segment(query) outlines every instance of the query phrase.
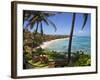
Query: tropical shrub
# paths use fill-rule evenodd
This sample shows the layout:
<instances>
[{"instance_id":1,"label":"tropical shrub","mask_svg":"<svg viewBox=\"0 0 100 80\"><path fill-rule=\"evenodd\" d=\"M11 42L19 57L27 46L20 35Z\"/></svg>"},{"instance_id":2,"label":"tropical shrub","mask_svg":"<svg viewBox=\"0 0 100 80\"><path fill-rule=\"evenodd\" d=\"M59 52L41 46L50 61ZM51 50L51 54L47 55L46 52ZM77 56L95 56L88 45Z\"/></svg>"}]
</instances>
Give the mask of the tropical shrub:
<instances>
[{"instance_id":1,"label":"tropical shrub","mask_svg":"<svg viewBox=\"0 0 100 80\"><path fill-rule=\"evenodd\" d=\"M90 66L91 64L91 60L90 55L86 54L83 53L85 52L79 53L79 52L74 55L76 56L75 59L74 66Z\"/></svg>"}]
</instances>

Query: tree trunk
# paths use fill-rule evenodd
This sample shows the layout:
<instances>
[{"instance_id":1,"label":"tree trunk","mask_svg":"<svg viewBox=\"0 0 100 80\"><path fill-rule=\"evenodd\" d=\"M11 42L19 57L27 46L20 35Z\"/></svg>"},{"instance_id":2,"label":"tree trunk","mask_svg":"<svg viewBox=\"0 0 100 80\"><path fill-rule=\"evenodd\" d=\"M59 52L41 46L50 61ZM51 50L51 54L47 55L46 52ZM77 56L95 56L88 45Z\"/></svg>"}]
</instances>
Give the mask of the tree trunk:
<instances>
[{"instance_id":1,"label":"tree trunk","mask_svg":"<svg viewBox=\"0 0 100 80\"><path fill-rule=\"evenodd\" d=\"M72 25L71 29L69 42L68 49L68 64L70 67L71 57L71 52L72 40L74 29L75 21L76 13L73 13L72 21Z\"/></svg>"}]
</instances>

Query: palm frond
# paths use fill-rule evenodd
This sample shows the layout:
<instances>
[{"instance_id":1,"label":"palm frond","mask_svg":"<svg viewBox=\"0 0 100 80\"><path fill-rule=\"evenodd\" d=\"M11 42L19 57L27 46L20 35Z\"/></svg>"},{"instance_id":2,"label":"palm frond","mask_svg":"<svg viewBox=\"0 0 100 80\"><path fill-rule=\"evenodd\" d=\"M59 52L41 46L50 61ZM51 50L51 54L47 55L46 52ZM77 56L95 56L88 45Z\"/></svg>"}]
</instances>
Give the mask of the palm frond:
<instances>
[{"instance_id":1,"label":"palm frond","mask_svg":"<svg viewBox=\"0 0 100 80\"><path fill-rule=\"evenodd\" d=\"M28 14L24 16L24 20L28 20L30 18L31 14Z\"/></svg>"},{"instance_id":2,"label":"palm frond","mask_svg":"<svg viewBox=\"0 0 100 80\"><path fill-rule=\"evenodd\" d=\"M35 24L35 20L34 22L30 24L30 29L34 29L33 28Z\"/></svg>"},{"instance_id":3,"label":"palm frond","mask_svg":"<svg viewBox=\"0 0 100 80\"><path fill-rule=\"evenodd\" d=\"M34 16L33 18L29 20L29 22L33 22L37 20L38 18L38 16Z\"/></svg>"},{"instance_id":4,"label":"palm frond","mask_svg":"<svg viewBox=\"0 0 100 80\"><path fill-rule=\"evenodd\" d=\"M57 27L56 26L52 21L48 19L49 23L51 24L55 31L56 32L57 31Z\"/></svg>"},{"instance_id":5,"label":"palm frond","mask_svg":"<svg viewBox=\"0 0 100 80\"><path fill-rule=\"evenodd\" d=\"M25 27L27 28L30 24L34 23L38 17L34 17L34 18L31 19L33 20L29 21L29 22Z\"/></svg>"},{"instance_id":6,"label":"palm frond","mask_svg":"<svg viewBox=\"0 0 100 80\"><path fill-rule=\"evenodd\" d=\"M43 30L42 21L40 24L40 30L42 37L43 35Z\"/></svg>"},{"instance_id":7,"label":"palm frond","mask_svg":"<svg viewBox=\"0 0 100 80\"><path fill-rule=\"evenodd\" d=\"M28 20L32 14L30 11L28 11L24 10L23 13L23 20Z\"/></svg>"},{"instance_id":8,"label":"palm frond","mask_svg":"<svg viewBox=\"0 0 100 80\"><path fill-rule=\"evenodd\" d=\"M30 23L29 21L29 23L25 25L25 28L29 27Z\"/></svg>"},{"instance_id":9,"label":"palm frond","mask_svg":"<svg viewBox=\"0 0 100 80\"><path fill-rule=\"evenodd\" d=\"M52 16L56 15L54 14L56 13L45 13L44 15L47 17Z\"/></svg>"},{"instance_id":10,"label":"palm frond","mask_svg":"<svg viewBox=\"0 0 100 80\"><path fill-rule=\"evenodd\" d=\"M55 31L57 30L56 26L52 21L48 19L48 17L53 16L57 13L55 12L51 13L53 12L50 12L46 11L48 12L38 11L24 11L25 14L22 15L25 16L26 20L27 18L28 24L24 26L27 27L25 28L30 27L31 30L34 26L36 24L35 34L36 33L38 32L38 27L40 27L40 31L43 36L43 26L42 22L43 22L47 25L49 25L49 24L53 27ZM24 24L24 23L23 22L23 24Z\"/></svg>"},{"instance_id":11,"label":"palm frond","mask_svg":"<svg viewBox=\"0 0 100 80\"><path fill-rule=\"evenodd\" d=\"M60 12L52 12L46 11L42 13L47 17L52 16L54 16L58 13Z\"/></svg>"},{"instance_id":12,"label":"palm frond","mask_svg":"<svg viewBox=\"0 0 100 80\"><path fill-rule=\"evenodd\" d=\"M35 34L37 34L39 22L37 22L37 25L35 30Z\"/></svg>"},{"instance_id":13,"label":"palm frond","mask_svg":"<svg viewBox=\"0 0 100 80\"><path fill-rule=\"evenodd\" d=\"M43 18L44 23L47 25L49 25L49 23L47 19Z\"/></svg>"},{"instance_id":14,"label":"palm frond","mask_svg":"<svg viewBox=\"0 0 100 80\"><path fill-rule=\"evenodd\" d=\"M83 30L86 24L88 18L88 14L83 14L84 22L83 20L82 30Z\"/></svg>"}]
</instances>

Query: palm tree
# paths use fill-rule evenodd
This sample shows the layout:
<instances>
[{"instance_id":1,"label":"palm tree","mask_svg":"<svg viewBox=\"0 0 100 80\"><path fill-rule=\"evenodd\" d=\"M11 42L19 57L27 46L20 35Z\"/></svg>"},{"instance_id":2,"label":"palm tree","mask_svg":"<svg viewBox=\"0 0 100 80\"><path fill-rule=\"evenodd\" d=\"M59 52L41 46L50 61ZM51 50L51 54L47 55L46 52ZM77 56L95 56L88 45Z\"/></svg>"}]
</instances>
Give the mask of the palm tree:
<instances>
[{"instance_id":1,"label":"palm tree","mask_svg":"<svg viewBox=\"0 0 100 80\"><path fill-rule=\"evenodd\" d=\"M25 21L28 21L28 23L29 24L25 25L25 30L28 30L29 27L31 30L35 27L34 34L35 35L31 36L31 38L34 42L34 39L36 39L36 36L38 32L38 31L40 27L40 31L41 37L40 36L41 39L41 43L44 38L43 33L44 35L43 31L44 33L43 28L43 23L47 25L47 26L52 25L50 26L54 28L54 32L55 31L57 30L56 25L48 18L51 16L55 16L56 13L49 12L37 11L25 11L27 10L23 11L23 25ZM34 36L34 37L33 38L33 36ZM32 45L32 47L33 47L33 46Z\"/></svg>"},{"instance_id":2,"label":"palm tree","mask_svg":"<svg viewBox=\"0 0 100 80\"><path fill-rule=\"evenodd\" d=\"M24 22L26 19L28 22L28 23L25 27L26 30L29 26L31 30L32 29L36 26L36 28L34 32L35 32L36 35L37 33L39 28L40 28L40 32L43 37L43 23L45 23L48 27L49 25L49 24L53 27L55 31L57 30L56 26L49 18L50 16L54 16L56 14L54 13L49 12L35 11L24 11L23 14L23 18Z\"/></svg>"},{"instance_id":3,"label":"palm tree","mask_svg":"<svg viewBox=\"0 0 100 80\"><path fill-rule=\"evenodd\" d=\"M70 62L71 56L71 52L72 40L74 29L75 21L76 13L73 13L72 20L72 25L71 29L69 42L68 49L68 65Z\"/></svg>"},{"instance_id":4,"label":"palm tree","mask_svg":"<svg viewBox=\"0 0 100 80\"><path fill-rule=\"evenodd\" d=\"M53 27L55 31L57 30L56 26L49 18L50 16L54 16L56 14L54 13L47 12L37 11L27 11L29 10L25 11L27 10L23 11L23 26L26 20L27 22L28 20L28 24L26 26L25 24L24 32L26 29L27 31L29 27L31 30L35 27L36 27L34 33L36 34L34 36L35 38L35 36L38 32L38 31L40 27L40 33L43 37L43 31L44 33L43 28L43 23L45 23L48 27L49 25L49 24ZM27 65L26 61L25 63L25 58L24 60L24 65ZM33 40L35 39L32 37L30 38ZM32 49L31 52L32 54ZM32 47L33 47L33 46L32 45Z\"/></svg>"},{"instance_id":5,"label":"palm tree","mask_svg":"<svg viewBox=\"0 0 100 80\"><path fill-rule=\"evenodd\" d=\"M43 28L43 23L47 25L48 27L49 25L49 24L53 27L55 31L57 30L56 26L49 18L50 16L54 16L56 13L49 12L37 11L27 11L29 10L25 11L27 10L23 11L23 26L25 22L25 21L29 21L27 22L29 23L24 26L24 30L28 30L29 27L31 30L35 27L34 34L35 35L31 36L31 40L32 38L33 42L36 37L37 32L38 34L39 27L40 29L40 33L42 37L41 38L41 43L44 38L43 35L44 34L43 31L44 33ZM34 37L33 38L33 36L34 36ZM32 47L33 47L33 46L32 45Z\"/></svg>"},{"instance_id":6,"label":"palm tree","mask_svg":"<svg viewBox=\"0 0 100 80\"><path fill-rule=\"evenodd\" d=\"M72 20L72 26L71 24L72 28L71 26L70 36L68 48L68 62L67 60L68 66L70 66L71 58L71 53L72 41L73 37L72 39L73 35L75 24L76 13L73 13ZM84 22L83 20L82 30L83 30L86 24L88 16L89 15L85 13L83 14Z\"/></svg>"}]
</instances>

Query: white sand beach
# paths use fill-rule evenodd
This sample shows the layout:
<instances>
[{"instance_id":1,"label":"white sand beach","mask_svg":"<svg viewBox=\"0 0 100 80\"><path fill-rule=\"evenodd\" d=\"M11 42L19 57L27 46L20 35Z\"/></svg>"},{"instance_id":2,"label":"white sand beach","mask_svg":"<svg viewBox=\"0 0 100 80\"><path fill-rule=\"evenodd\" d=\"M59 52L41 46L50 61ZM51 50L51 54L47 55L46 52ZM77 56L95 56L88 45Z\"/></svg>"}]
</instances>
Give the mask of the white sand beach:
<instances>
[{"instance_id":1,"label":"white sand beach","mask_svg":"<svg viewBox=\"0 0 100 80\"><path fill-rule=\"evenodd\" d=\"M44 49L51 44L56 42L60 40L68 39L70 38L63 38L61 39L57 39L44 42L43 43L43 44L39 46L43 49Z\"/></svg>"}]
</instances>

